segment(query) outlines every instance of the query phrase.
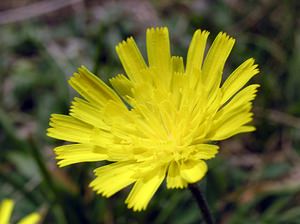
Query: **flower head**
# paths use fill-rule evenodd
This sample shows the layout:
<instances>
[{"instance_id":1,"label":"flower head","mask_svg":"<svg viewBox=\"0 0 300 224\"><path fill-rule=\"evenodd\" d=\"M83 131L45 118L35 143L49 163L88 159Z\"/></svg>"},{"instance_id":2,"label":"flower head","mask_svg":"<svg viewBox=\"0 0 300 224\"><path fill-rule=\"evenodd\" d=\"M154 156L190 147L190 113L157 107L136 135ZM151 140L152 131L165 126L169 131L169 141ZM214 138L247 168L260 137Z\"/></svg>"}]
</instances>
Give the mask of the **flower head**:
<instances>
[{"instance_id":1,"label":"flower head","mask_svg":"<svg viewBox=\"0 0 300 224\"><path fill-rule=\"evenodd\" d=\"M0 224L9 224L12 211L14 206L14 202L10 199L4 199L0 204ZM31 213L19 221L18 224L34 224L38 223L40 219L40 215L37 213Z\"/></svg>"},{"instance_id":2,"label":"flower head","mask_svg":"<svg viewBox=\"0 0 300 224\"><path fill-rule=\"evenodd\" d=\"M198 30L194 33L187 55L187 61L185 67L182 56L171 56L168 28L151 28L146 31L148 64L144 60L133 38L131 37L117 45L116 50L127 75L120 74L110 80L113 89L107 85L84 67L79 68L69 81L70 85L85 99L75 97L68 115L52 114L47 136L76 143L55 148L59 166L64 166L75 163L107 160L112 163L95 169L96 178L89 184L93 189L104 196L109 197L129 185L134 184L132 189L126 200L128 207L134 210L142 210L146 208L150 200L166 177L167 188L183 188L202 179L208 170L205 160L215 157L219 147L211 142L226 139L239 133L254 131L255 127L247 125L252 119L251 107L259 85L244 86L258 71L253 59L249 59L242 63L222 84L222 76L225 62L234 44L235 40L224 33L219 33L204 57L206 45L209 32Z\"/></svg>"}]
</instances>

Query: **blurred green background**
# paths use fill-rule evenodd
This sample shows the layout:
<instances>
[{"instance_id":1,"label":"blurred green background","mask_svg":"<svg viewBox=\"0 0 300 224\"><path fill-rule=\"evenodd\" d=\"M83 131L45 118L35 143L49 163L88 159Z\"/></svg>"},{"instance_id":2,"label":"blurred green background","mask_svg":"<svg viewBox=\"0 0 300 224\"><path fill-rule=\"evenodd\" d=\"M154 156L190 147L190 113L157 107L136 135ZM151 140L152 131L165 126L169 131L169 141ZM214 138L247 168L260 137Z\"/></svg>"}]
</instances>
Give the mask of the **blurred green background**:
<instances>
[{"instance_id":1,"label":"blurred green background","mask_svg":"<svg viewBox=\"0 0 300 224\"><path fill-rule=\"evenodd\" d=\"M209 171L205 179L198 184L204 191L217 222L222 224L255 223L300 223L300 38L299 19L300 5L298 0L249 0L245 1L233 0L203 1L190 0L180 1L162 0L143 1L139 0L108 1L60 0L39 1L31 0L1 0L0 6L0 200L9 197L17 201L12 219L13 223L26 214L33 211L40 211L43 217L42 223L103 223L107 224L118 223L169 223L180 224L201 223L201 218L197 206L188 190L168 190L162 185L145 212L135 213L127 209L124 203L128 191L124 190L109 199L97 195L88 188L89 181L93 179L92 169L98 164L80 164L61 169L57 167L52 149L63 142L51 140L45 135L51 113L67 113L70 101L75 94L69 87L66 81L80 65L85 65L105 80L121 71L122 67L115 52L115 45L126 37L133 35L144 53L145 51L145 31L148 26L167 26L170 31L172 51L174 55L186 56L187 48L194 31L199 28L210 30L210 42L219 31L225 31L238 40L226 65L225 77L238 65L248 58L254 57L259 65L261 73L252 82L262 84L254 106L255 116L254 123L258 129L255 133L239 135L221 143L221 149L216 159L209 161Z\"/></svg>"}]
</instances>

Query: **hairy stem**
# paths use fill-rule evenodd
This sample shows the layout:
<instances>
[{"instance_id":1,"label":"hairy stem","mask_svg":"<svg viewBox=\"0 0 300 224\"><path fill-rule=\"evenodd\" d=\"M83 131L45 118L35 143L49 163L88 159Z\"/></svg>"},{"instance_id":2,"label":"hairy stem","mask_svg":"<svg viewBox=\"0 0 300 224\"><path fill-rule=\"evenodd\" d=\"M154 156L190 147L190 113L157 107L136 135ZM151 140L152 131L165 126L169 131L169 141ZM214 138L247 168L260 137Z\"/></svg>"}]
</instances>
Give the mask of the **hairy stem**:
<instances>
[{"instance_id":1,"label":"hairy stem","mask_svg":"<svg viewBox=\"0 0 300 224\"><path fill-rule=\"evenodd\" d=\"M188 186L199 207L203 218L206 223L207 224L214 224L214 221L211 213L207 203L203 194L199 188L195 184L191 184Z\"/></svg>"}]
</instances>

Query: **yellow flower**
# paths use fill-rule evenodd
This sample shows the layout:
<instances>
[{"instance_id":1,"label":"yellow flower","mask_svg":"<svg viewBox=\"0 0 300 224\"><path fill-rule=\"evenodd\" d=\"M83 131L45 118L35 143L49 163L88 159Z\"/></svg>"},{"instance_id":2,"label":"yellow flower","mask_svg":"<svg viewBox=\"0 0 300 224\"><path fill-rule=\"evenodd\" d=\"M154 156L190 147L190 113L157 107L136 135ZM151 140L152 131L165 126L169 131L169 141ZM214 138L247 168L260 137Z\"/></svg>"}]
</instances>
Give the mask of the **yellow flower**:
<instances>
[{"instance_id":1,"label":"yellow flower","mask_svg":"<svg viewBox=\"0 0 300 224\"><path fill-rule=\"evenodd\" d=\"M14 202L12 200L8 199L4 199L0 204L0 224L9 224L12 211L14 206ZM38 223L40 219L40 215L37 213L31 213L19 221L18 224L34 224Z\"/></svg>"},{"instance_id":2,"label":"yellow flower","mask_svg":"<svg viewBox=\"0 0 300 224\"><path fill-rule=\"evenodd\" d=\"M226 139L241 132L249 132L256 129L248 124L252 119L251 107L259 85L244 86L258 71L253 59L248 59L242 64L222 83L222 76L225 62L234 44L235 40L224 33L219 33L204 58L208 32L199 30L195 32L188 50L186 66L184 67L183 57L171 56L168 28L152 28L147 30L146 38L147 46L148 66L145 62L132 36L119 44L116 49L127 76L120 74L110 80L113 89L108 86L84 67L79 68L69 81L70 85L85 99L75 97L68 115L52 114L47 136L76 143L57 147L56 151L59 167L81 162L101 161L105 160L111 163L95 170L96 179L89 184L96 192L104 196L109 197L129 185L134 184L132 189L126 200L128 207L136 211L145 210L152 197L166 177L167 188L185 188L187 184L196 182L202 179L207 171L207 166L205 161L214 157L218 151L218 147L212 142Z\"/></svg>"}]
</instances>

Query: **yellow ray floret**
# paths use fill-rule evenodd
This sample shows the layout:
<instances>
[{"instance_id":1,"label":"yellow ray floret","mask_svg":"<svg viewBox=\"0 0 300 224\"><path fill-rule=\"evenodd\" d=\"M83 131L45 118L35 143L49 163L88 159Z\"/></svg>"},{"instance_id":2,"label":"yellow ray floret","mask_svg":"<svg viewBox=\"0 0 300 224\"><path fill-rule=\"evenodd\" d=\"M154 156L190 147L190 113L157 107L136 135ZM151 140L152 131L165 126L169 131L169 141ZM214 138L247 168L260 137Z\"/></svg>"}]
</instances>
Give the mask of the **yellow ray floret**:
<instances>
[{"instance_id":1,"label":"yellow ray floret","mask_svg":"<svg viewBox=\"0 0 300 224\"><path fill-rule=\"evenodd\" d=\"M9 199L4 199L0 204L0 224L9 224L14 204L13 200ZM37 213L31 213L23 218L16 223L19 224L37 224L41 218L39 214Z\"/></svg>"},{"instance_id":2,"label":"yellow ray floret","mask_svg":"<svg viewBox=\"0 0 300 224\"><path fill-rule=\"evenodd\" d=\"M224 33L219 33L207 51L206 48L209 31L197 30L193 36L188 50L186 64L182 56L173 56L171 52L168 28L149 28L146 33L147 63L143 58L133 38L131 37L117 45L116 50L125 71L126 75L120 74L109 80L113 88L107 85L84 67L79 68L78 72L70 79L69 83L84 99L75 97L68 115L52 114L47 136L75 143L56 147L56 151L59 167L81 162L107 161L109 165L101 166L95 170L96 178L89 184L96 192L104 196L109 197L126 187L133 186L126 200L128 207L136 211L144 210L159 187L166 178L167 188L185 188L188 184L198 182L206 175L208 167L205 161L214 158L220 148L212 142L226 139L236 134L254 131L254 127L249 124L253 120L252 104L257 92L259 85L255 84L244 87L251 78L259 72L253 59L248 59L230 74L222 84L222 79L225 63L236 41Z\"/></svg>"}]
</instances>

